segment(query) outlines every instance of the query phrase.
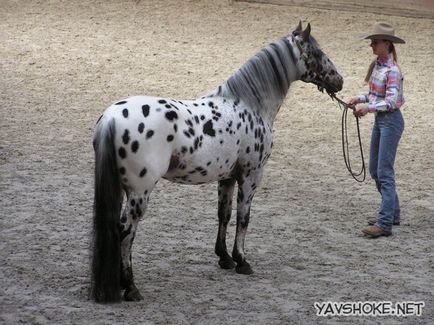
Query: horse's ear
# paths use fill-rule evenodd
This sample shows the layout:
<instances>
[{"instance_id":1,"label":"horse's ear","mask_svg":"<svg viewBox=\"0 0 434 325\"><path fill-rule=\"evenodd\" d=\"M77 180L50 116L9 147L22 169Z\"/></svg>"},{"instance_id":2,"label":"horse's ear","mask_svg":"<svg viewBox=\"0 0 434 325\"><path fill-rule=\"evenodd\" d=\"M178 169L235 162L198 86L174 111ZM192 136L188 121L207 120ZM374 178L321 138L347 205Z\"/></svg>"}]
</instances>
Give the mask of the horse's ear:
<instances>
[{"instance_id":1,"label":"horse's ear","mask_svg":"<svg viewBox=\"0 0 434 325\"><path fill-rule=\"evenodd\" d=\"M305 41L309 41L310 34L311 32L311 27L309 22L306 28L302 33L302 39Z\"/></svg>"},{"instance_id":2,"label":"horse's ear","mask_svg":"<svg viewBox=\"0 0 434 325\"><path fill-rule=\"evenodd\" d=\"M301 20L300 20L298 25L295 30L294 30L292 34L295 36L300 34L302 31L302 24Z\"/></svg>"}]
</instances>

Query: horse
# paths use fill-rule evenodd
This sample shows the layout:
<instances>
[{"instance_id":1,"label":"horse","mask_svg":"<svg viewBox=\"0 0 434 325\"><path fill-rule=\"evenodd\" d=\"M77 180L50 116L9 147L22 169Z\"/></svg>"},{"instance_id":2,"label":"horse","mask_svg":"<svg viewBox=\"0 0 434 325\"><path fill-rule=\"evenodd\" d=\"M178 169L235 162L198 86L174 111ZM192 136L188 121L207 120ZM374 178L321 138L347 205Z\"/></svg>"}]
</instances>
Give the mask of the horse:
<instances>
[{"instance_id":1,"label":"horse","mask_svg":"<svg viewBox=\"0 0 434 325\"><path fill-rule=\"evenodd\" d=\"M133 242L139 220L144 216L151 192L161 178L177 183L188 184L201 184L218 181L218 217L219 223L215 251L219 259L219 266L224 269L235 269L238 274L252 274L252 269L245 257L244 244L250 217L250 210L253 198L262 178L264 167L271 154L273 145L272 136L273 123L292 82L299 80L317 85L319 89L334 94L342 89L343 79L330 59L325 55L312 35L310 23L303 31L301 21L294 31L265 47L248 61L224 83L206 95L195 100L178 100L158 97L136 96L119 101L107 108L97 122L93 142L95 154L93 226L91 252L91 296L94 301L104 303L121 301L121 290L126 301L138 301L144 299L134 283L131 254ZM232 254L229 255L226 244L226 231L231 215L234 190L236 183L238 188L236 234Z\"/></svg>"}]
</instances>

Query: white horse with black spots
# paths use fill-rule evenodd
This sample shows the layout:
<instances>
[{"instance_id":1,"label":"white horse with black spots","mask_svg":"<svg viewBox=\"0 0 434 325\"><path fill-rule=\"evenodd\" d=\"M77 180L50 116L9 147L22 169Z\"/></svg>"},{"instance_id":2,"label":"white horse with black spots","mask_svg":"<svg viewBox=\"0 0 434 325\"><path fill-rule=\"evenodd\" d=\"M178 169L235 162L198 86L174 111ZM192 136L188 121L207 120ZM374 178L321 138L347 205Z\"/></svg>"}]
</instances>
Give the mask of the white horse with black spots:
<instances>
[{"instance_id":1,"label":"white horse with black spots","mask_svg":"<svg viewBox=\"0 0 434 325\"><path fill-rule=\"evenodd\" d=\"M133 280L131 253L138 222L145 212L151 192L161 178L184 184L200 184L218 181L218 213L219 225L215 251L219 258L219 265L225 269L236 268L236 273L251 274L252 270L244 255L244 243L250 216L250 208L255 192L261 181L263 169L272 151L272 129L275 118L292 82L299 80L316 84L319 89L334 93L342 90L343 80L333 64L321 50L318 44L310 34L310 25L303 31L300 23L293 33L280 39L261 50L224 83L206 96L196 100L176 100L141 96L128 98L111 105L97 122L94 140L95 158L95 183L91 297L98 302L118 302L124 289L124 300L135 301L143 299ZM238 183L236 237L231 257L226 246L226 232L231 213L234 188ZM124 192L127 198L122 211Z\"/></svg>"}]
</instances>

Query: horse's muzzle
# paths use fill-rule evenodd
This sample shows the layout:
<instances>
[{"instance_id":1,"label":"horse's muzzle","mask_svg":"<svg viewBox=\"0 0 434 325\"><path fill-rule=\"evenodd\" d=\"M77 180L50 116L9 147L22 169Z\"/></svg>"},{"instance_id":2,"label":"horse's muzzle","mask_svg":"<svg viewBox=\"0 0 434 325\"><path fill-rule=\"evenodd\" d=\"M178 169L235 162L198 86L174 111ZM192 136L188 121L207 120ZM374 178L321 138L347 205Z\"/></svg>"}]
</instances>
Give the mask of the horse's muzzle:
<instances>
[{"instance_id":1,"label":"horse's muzzle","mask_svg":"<svg viewBox=\"0 0 434 325\"><path fill-rule=\"evenodd\" d=\"M343 87L343 83L344 81L342 76L338 75L331 79L330 81L325 87L327 91L331 91L335 93L341 91Z\"/></svg>"}]
</instances>

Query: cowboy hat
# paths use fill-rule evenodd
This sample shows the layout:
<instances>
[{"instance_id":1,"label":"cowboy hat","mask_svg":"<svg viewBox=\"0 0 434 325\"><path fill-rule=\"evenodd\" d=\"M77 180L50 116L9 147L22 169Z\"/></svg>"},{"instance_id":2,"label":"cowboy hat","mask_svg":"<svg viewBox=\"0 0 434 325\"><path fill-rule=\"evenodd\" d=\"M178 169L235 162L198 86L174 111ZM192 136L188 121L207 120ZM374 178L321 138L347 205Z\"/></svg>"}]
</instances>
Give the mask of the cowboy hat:
<instances>
[{"instance_id":1,"label":"cowboy hat","mask_svg":"<svg viewBox=\"0 0 434 325\"><path fill-rule=\"evenodd\" d=\"M376 39L387 40L396 43L405 43L405 41L399 37L395 36L395 32L392 26L386 23L382 22L378 22L373 25L372 30L370 33L362 37L362 39Z\"/></svg>"}]
</instances>

